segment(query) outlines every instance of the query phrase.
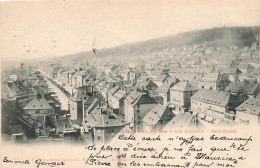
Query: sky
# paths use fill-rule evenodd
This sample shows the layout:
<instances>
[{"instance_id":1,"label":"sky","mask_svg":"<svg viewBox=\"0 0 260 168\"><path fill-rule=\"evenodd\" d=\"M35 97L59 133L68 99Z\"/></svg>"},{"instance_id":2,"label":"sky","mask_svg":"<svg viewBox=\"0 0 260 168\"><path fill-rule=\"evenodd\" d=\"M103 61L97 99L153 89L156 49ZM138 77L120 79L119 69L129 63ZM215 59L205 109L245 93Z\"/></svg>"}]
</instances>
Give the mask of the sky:
<instances>
[{"instance_id":1,"label":"sky","mask_svg":"<svg viewBox=\"0 0 260 168\"><path fill-rule=\"evenodd\" d=\"M256 26L260 25L260 0L180 0L114 0L64 0L42 1L32 1L0 2L0 50L1 58L18 59L22 58L35 59L67 55L85 51L91 50L94 40L96 49L108 48L131 42L142 41L146 40L193 30L225 26Z\"/></svg>"}]
</instances>

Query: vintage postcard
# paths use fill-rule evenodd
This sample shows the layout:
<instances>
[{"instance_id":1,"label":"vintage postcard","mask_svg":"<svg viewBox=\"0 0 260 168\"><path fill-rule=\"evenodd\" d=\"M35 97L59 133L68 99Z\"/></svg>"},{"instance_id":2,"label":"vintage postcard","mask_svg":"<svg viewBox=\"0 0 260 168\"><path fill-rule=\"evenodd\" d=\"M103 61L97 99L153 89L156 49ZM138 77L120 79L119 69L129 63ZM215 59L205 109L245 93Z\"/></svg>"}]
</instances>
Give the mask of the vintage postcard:
<instances>
[{"instance_id":1,"label":"vintage postcard","mask_svg":"<svg viewBox=\"0 0 260 168\"><path fill-rule=\"evenodd\" d=\"M1 79L1 121L0 168L94 168L98 167L125 168L131 167L148 168L254 168L260 167L260 38L260 0L254 0L58 0L12 1L2 0L0 4L0 35Z\"/></svg>"}]
</instances>

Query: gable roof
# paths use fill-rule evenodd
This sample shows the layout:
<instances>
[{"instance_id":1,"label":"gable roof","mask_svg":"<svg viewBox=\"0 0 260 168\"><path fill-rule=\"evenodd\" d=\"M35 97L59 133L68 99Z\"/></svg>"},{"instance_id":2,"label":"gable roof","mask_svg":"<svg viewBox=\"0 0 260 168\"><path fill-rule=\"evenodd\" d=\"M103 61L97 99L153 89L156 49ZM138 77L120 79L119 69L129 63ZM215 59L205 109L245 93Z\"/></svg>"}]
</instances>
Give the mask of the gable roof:
<instances>
[{"instance_id":1,"label":"gable roof","mask_svg":"<svg viewBox=\"0 0 260 168\"><path fill-rule=\"evenodd\" d=\"M40 99L35 98L29 102L23 109L26 110L38 110L36 109L43 110L51 110L53 109L49 104L45 98L42 98Z\"/></svg>"},{"instance_id":2,"label":"gable roof","mask_svg":"<svg viewBox=\"0 0 260 168\"><path fill-rule=\"evenodd\" d=\"M236 108L236 111L239 112L243 112L256 115L260 115L260 99L248 98L250 99L248 99L243 103Z\"/></svg>"},{"instance_id":3,"label":"gable roof","mask_svg":"<svg viewBox=\"0 0 260 168\"><path fill-rule=\"evenodd\" d=\"M110 96L114 94L120 89L119 86L116 86L112 88L108 93L109 96L110 94Z\"/></svg>"},{"instance_id":4,"label":"gable roof","mask_svg":"<svg viewBox=\"0 0 260 168\"><path fill-rule=\"evenodd\" d=\"M87 116L86 121L90 122L91 126L94 127L102 128L109 127L114 127L125 126L127 123L124 119L119 116L115 114L111 111L108 111L111 109L103 109L101 110L105 110L101 113L100 109L96 108Z\"/></svg>"},{"instance_id":5,"label":"gable roof","mask_svg":"<svg viewBox=\"0 0 260 168\"><path fill-rule=\"evenodd\" d=\"M180 113L178 114L170 121L168 123L163 129L164 130L170 130L178 128L186 129L190 127L191 127L192 123L195 124L193 121L193 120L195 116L185 113Z\"/></svg>"},{"instance_id":6,"label":"gable roof","mask_svg":"<svg viewBox=\"0 0 260 168\"><path fill-rule=\"evenodd\" d=\"M215 105L225 107L229 102L231 94L228 92L213 90L203 89L201 89L195 93L191 98L192 100L196 100L201 102L205 102L206 103Z\"/></svg>"},{"instance_id":7,"label":"gable roof","mask_svg":"<svg viewBox=\"0 0 260 168\"><path fill-rule=\"evenodd\" d=\"M80 87L73 89L72 96L71 94L70 100L77 101L83 101L84 100L84 96L86 96L85 93L85 87Z\"/></svg>"},{"instance_id":8,"label":"gable roof","mask_svg":"<svg viewBox=\"0 0 260 168\"><path fill-rule=\"evenodd\" d=\"M114 93L113 97L114 97L120 100L121 99L126 95L126 91L120 89L119 91L118 89L118 91Z\"/></svg>"},{"instance_id":9,"label":"gable roof","mask_svg":"<svg viewBox=\"0 0 260 168\"><path fill-rule=\"evenodd\" d=\"M133 106L137 104L157 104L156 100L152 97L149 95L145 93L141 93L136 91L134 91L130 93L131 94L127 96L125 100L125 102L131 104Z\"/></svg>"},{"instance_id":10,"label":"gable roof","mask_svg":"<svg viewBox=\"0 0 260 168\"><path fill-rule=\"evenodd\" d=\"M179 79L178 78L168 77L164 83L157 89L158 92L163 93L167 93L173 85L177 84L179 81Z\"/></svg>"},{"instance_id":11,"label":"gable roof","mask_svg":"<svg viewBox=\"0 0 260 168\"><path fill-rule=\"evenodd\" d=\"M219 73L221 72L215 72L213 73L209 73L207 74L203 77L202 78L200 81L209 82L217 82L217 81L222 79L224 80L228 80L229 78L230 77L226 74L225 73L221 74Z\"/></svg>"},{"instance_id":12,"label":"gable roof","mask_svg":"<svg viewBox=\"0 0 260 168\"><path fill-rule=\"evenodd\" d=\"M157 86L150 78L146 78L144 79L138 83L137 84L136 86L141 89L143 88L147 88L148 85L152 85Z\"/></svg>"},{"instance_id":13,"label":"gable roof","mask_svg":"<svg viewBox=\"0 0 260 168\"><path fill-rule=\"evenodd\" d=\"M176 91L194 91L199 90L197 88L188 82L184 81L183 81L181 82L180 82L176 85L171 88L171 90Z\"/></svg>"},{"instance_id":14,"label":"gable roof","mask_svg":"<svg viewBox=\"0 0 260 168\"><path fill-rule=\"evenodd\" d=\"M244 80L245 81L241 81L239 82L235 81L231 83L226 87L225 91L229 91L233 93L240 93L250 95L257 94L260 90L260 88L259 83L258 83L254 81Z\"/></svg>"},{"instance_id":15,"label":"gable roof","mask_svg":"<svg viewBox=\"0 0 260 168\"><path fill-rule=\"evenodd\" d=\"M143 119L143 123L144 122L150 125L154 125L158 123L161 118L162 120L162 118L164 114L164 113L168 113L166 114L169 119L175 116L171 111L162 105L158 104L159 105L154 106L146 115Z\"/></svg>"}]
</instances>

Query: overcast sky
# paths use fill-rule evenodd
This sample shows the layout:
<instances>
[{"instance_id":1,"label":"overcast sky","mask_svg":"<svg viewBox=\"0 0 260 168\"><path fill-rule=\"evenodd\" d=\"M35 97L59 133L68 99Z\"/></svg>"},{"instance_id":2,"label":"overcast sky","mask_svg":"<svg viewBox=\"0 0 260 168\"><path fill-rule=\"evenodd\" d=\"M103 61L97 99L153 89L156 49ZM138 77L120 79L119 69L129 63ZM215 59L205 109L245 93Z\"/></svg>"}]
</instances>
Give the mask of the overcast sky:
<instances>
[{"instance_id":1,"label":"overcast sky","mask_svg":"<svg viewBox=\"0 0 260 168\"><path fill-rule=\"evenodd\" d=\"M96 39L96 49L107 48L130 42L140 41L174 34L191 30L209 28L223 26L253 26L260 25L260 0L211 0L207 1L201 0L180 0L176 1L158 0L90 0L86 1L70 0L56 0L52 1L11 2L0 2L0 49L1 57L40 58L46 57L67 55L83 51L91 50L94 39Z\"/></svg>"}]
</instances>

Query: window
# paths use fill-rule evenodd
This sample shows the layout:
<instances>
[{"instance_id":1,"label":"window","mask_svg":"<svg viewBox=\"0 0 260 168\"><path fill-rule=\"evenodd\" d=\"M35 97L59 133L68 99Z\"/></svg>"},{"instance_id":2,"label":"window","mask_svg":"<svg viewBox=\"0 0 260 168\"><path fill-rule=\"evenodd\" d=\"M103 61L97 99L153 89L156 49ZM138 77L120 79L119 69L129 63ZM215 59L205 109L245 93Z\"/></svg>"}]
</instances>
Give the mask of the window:
<instances>
[{"instance_id":1,"label":"window","mask_svg":"<svg viewBox=\"0 0 260 168\"><path fill-rule=\"evenodd\" d=\"M111 129L111 133L114 133L114 129Z\"/></svg>"},{"instance_id":2,"label":"window","mask_svg":"<svg viewBox=\"0 0 260 168\"><path fill-rule=\"evenodd\" d=\"M138 115L140 112L140 110L137 110Z\"/></svg>"},{"instance_id":3,"label":"window","mask_svg":"<svg viewBox=\"0 0 260 168\"><path fill-rule=\"evenodd\" d=\"M101 136L98 136L98 141L101 141Z\"/></svg>"},{"instance_id":4,"label":"window","mask_svg":"<svg viewBox=\"0 0 260 168\"><path fill-rule=\"evenodd\" d=\"M137 104L137 108L140 108L140 104Z\"/></svg>"}]
</instances>

